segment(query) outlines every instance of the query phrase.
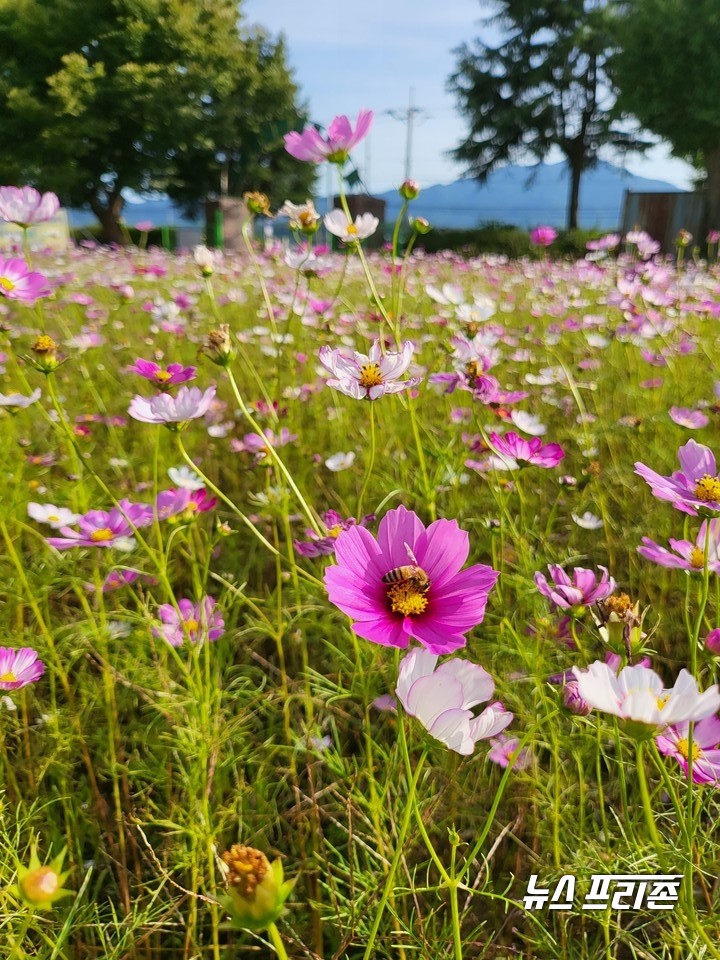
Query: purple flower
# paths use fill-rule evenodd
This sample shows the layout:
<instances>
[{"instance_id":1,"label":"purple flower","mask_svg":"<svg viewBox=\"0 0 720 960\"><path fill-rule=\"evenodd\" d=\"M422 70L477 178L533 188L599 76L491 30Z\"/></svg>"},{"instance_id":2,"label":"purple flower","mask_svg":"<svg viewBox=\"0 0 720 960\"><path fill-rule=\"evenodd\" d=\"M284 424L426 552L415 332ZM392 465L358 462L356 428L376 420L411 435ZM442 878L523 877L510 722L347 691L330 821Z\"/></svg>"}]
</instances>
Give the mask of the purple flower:
<instances>
[{"instance_id":1,"label":"purple flower","mask_svg":"<svg viewBox=\"0 0 720 960\"><path fill-rule=\"evenodd\" d=\"M133 584L141 575L140 571L128 569L117 569L111 571L105 578L100 588L102 593L112 592L126 586ZM96 593L96 588L95 584L89 582L84 585L88 593Z\"/></svg>"},{"instance_id":2,"label":"purple flower","mask_svg":"<svg viewBox=\"0 0 720 960\"><path fill-rule=\"evenodd\" d=\"M343 165L347 160L351 149L367 135L373 118L373 111L361 109L354 129L346 115L336 116L327 128L327 136L323 137L315 127L306 127L302 133L292 131L284 136L285 148L290 155L301 161L319 163L326 161Z\"/></svg>"},{"instance_id":3,"label":"purple flower","mask_svg":"<svg viewBox=\"0 0 720 960\"><path fill-rule=\"evenodd\" d=\"M408 714L417 718L434 738L442 742L450 749L462 755L472 755L477 741L495 736L508 726L514 716L498 702L492 703L475 717L472 708L491 699L494 689L494 680L481 666L460 658L447 660L437 667L438 657L427 650L415 648L404 657L400 665L396 694Z\"/></svg>"},{"instance_id":4,"label":"purple flower","mask_svg":"<svg viewBox=\"0 0 720 960\"><path fill-rule=\"evenodd\" d=\"M543 225L533 229L530 234L530 241L535 245L544 247L548 247L554 242L558 235L556 230L552 227Z\"/></svg>"},{"instance_id":5,"label":"purple flower","mask_svg":"<svg viewBox=\"0 0 720 960\"><path fill-rule=\"evenodd\" d=\"M322 514L322 522L326 529L326 536L321 536L311 529L305 531L310 540L306 541L294 540L295 551L301 556L308 558L312 558L334 554L337 537L344 531L357 524L364 527L375 520L375 514L368 514L359 521L352 517L345 519L333 509Z\"/></svg>"},{"instance_id":6,"label":"purple flower","mask_svg":"<svg viewBox=\"0 0 720 960\"><path fill-rule=\"evenodd\" d=\"M224 634L224 621L219 611L215 610L215 599L206 595L198 604L186 599L180 599L177 604L177 609L171 604L162 604L157 611L163 624L159 627L153 627L153 634L159 638L164 637L172 646L179 647L187 640L193 643L201 643L205 641L215 641Z\"/></svg>"},{"instance_id":7,"label":"purple flower","mask_svg":"<svg viewBox=\"0 0 720 960\"><path fill-rule=\"evenodd\" d=\"M38 680L45 670L44 664L39 658L36 651L31 648L16 648L0 647L0 690L14 690L25 686Z\"/></svg>"},{"instance_id":8,"label":"purple flower","mask_svg":"<svg viewBox=\"0 0 720 960\"><path fill-rule=\"evenodd\" d=\"M575 679L564 684L562 693L564 705L569 712L581 716L588 716L591 711L591 707L582 697L579 692L578 682Z\"/></svg>"},{"instance_id":9,"label":"purple flower","mask_svg":"<svg viewBox=\"0 0 720 960\"><path fill-rule=\"evenodd\" d=\"M29 305L34 304L38 299L50 295L51 289L44 275L38 272L30 271L27 264L23 259L17 258L4 259L0 257L0 295Z\"/></svg>"},{"instance_id":10,"label":"purple flower","mask_svg":"<svg viewBox=\"0 0 720 960\"><path fill-rule=\"evenodd\" d=\"M707 556L709 569L716 574L720 573L720 518L715 518L710 521L704 521L699 529L695 542L670 538L669 543L673 552L669 551L647 537L642 537L642 545L637 548L637 552L646 559L665 567L700 572L705 568L705 551L707 538Z\"/></svg>"},{"instance_id":11,"label":"purple flower","mask_svg":"<svg viewBox=\"0 0 720 960\"><path fill-rule=\"evenodd\" d=\"M715 456L709 448L691 439L677 451L681 469L670 476L662 476L640 462L635 462L635 472L648 483L654 496L659 499L671 502L676 509L695 516L699 509L716 511L720 509L720 478L717 473Z\"/></svg>"},{"instance_id":12,"label":"purple flower","mask_svg":"<svg viewBox=\"0 0 720 960\"><path fill-rule=\"evenodd\" d=\"M668 412L670 417L676 424L692 429L699 429L708 425L709 421L708 416L701 411L673 406Z\"/></svg>"},{"instance_id":13,"label":"purple flower","mask_svg":"<svg viewBox=\"0 0 720 960\"><path fill-rule=\"evenodd\" d=\"M510 461L512 469L525 463L545 468L554 468L564 457L564 452L560 445L555 443L543 444L541 438L533 436L530 440L520 437L516 432L510 432L502 436L494 432L488 437L496 453Z\"/></svg>"},{"instance_id":14,"label":"purple flower","mask_svg":"<svg viewBox=\"0 0 720 960\"><path fill-rule=\"evenodd\" d=\"M186 367L179 363L171 363L165 370L155 362L142 359L138 359L128 370L136 373L155 384L161 390L166 390L170 387L187 382L195 378L197 368L192 366Z\"/></svg>"},{"instance_id":15,"label":"purple flower","mask_svg":"<svg viewBox=\"0 0 720 960\"><path fill-rule=\"evenodd\" d=\"M183 513L187 510L190 500L191 491L185 488L171 489L162 491L157 495L155 508L158 520L165 520Z\"/></svg>"},{"instance_id":16,"label":"purple flower","mask_svg":"<svg viewBox=\"0 0 720 960\"><path fill-rule=\"evenodd\" d=\"M215 396L216 388L212 386L203 392L197 387L180 387L176 398L164 393L148 399L137 394L131 402L128 412L134 419L146 423L167 425L185 425L188 421L204 416L209 409Z\"/></svg>"},{"instance_id":17,"label":"purple flower","mask_svg":"<svg viewBox=\"0 0 720 960\"><path fill-rule=\"evenodd\" d=\"M321 363L333 376L326 381L329 386L355 399L364 399L375 400L388 393L397 393L416 385L421 382L421 378L412 378L403 381L399 379L407 370L410 365L414 350L413 344L409 341L404 343L399 353L387 352L383 355L381 351L379 341L375 340L366 356L357 352L348 357L342 350L325 346L320 349L318 356Z\"/></svg>"},{"instance_id":18,"label":"purple flower","mask_svg":"<svg viewBox=\"0 0 720 960\"><path fill-rule=\"evenodd\" d=\"M59 209L60 205L58 197L54 193L48 192L41 195L37 190L29 186L22 187L4 186L0 188L0 219L7 222L14 223L22 227L27 227L35 223L43 222L53 218Z\"/></svg>"},{"instance_id":19,"label":"purple flower","mask_svg":"<svg viewBox=\"0 0 720 960\"><path fill-rule=\"evenodd\" d=\"M540 593L549 598L555 608L570 609L587 606L611 595L616 587L614 579L608 575L607 569L601 566L602 576L598 582L598 574L594 570L582 568L573 568L571 579L561 566L552 564L548 568L552 581L551 585L541 572L536 572L534 576L535 583Z\"/></svg>"},{"instance_id":20,"label":"purple flower","mask_svg":"<svg viewBox=\"0 0 720 960\"><path fill-rule=\"evenodd\" d=\"M520 741L516 738L511 738L503 735L494 739L491 743L491 749L488 753L488 759L496 763L503 768L510 766L517 770L523 770L530 764L530 757L529 752L525 749L519 750Z\"/></svg>"},{"instance_id":21,"label":"purple flower","mask_svg":"<svg viewBox=\"0 0 720 960\"><path fill-rule=\"evenodd\" d=\"M714 715L696 722L693 729L692 746L692 778L695 783L720 785L720 721L720 717ZM689 733L689 722L685 721L668 727L655 741L660 753L675 758L683 771L683 775L687 777L690 756Z\"/></svg>"},{"instance_id":22,"label":"purple flower","mask_svg":"<svg viewBox=\"0 0 720 960\"><path fill-rule=\"evenodd\" d=\"M264 428L262 435L254 432L245 435L242 440L232 439L230 445L233 452L246 452L254 454L258 462L262 460L269 455L269 449L284 446L296 440L297 436L284 427L277 434L269 428Z\"/></svg>"},{"instance_id":23,"label":"purple flower","mask_svg":"<svg viewBox=\"0 0 720 960\"><path fill-rule=\"evenodd\" d=\"M416 514L401 506L388 512L380 521L377 540L363 526L355 525L340 534L336 542L337 565L325 570L325 580L330 600L353 620L353 630L358 635L381 645L406 648L411 638L416 638L433 654L447 653L466 645L465 634L483 620L488 595L499 574L487 565L476 564L462 571L469 552L469 537L454 520L438 519L426 529Z\"/></svg>"},{"instance_id":24,"label":"purple flower","mask_svg":"<svg viewBox=\"0 0 720 960\"><path fill-rule=\"evenodd\" d=\"M136 529L146 526L153 521L153 507L146 504L134 504L126 499L119 501L119 507L114 507L109 511L90 510L77 520L78 532L69 526L61 528L62 537L47 538L47 543L59 550L77 547L112 547L132 536Z\"/></svg>"},{"instance_id":25,"label":"purple flower","mask_svg":"<svg viewBox=\"0 0 720 960\"><path fill-rule=\"evenodd\" d=\"M705 644L707 649L715 656L720 656L720 628L716 628L709 631L706 637Z\"/></svg>"}]
</instances>

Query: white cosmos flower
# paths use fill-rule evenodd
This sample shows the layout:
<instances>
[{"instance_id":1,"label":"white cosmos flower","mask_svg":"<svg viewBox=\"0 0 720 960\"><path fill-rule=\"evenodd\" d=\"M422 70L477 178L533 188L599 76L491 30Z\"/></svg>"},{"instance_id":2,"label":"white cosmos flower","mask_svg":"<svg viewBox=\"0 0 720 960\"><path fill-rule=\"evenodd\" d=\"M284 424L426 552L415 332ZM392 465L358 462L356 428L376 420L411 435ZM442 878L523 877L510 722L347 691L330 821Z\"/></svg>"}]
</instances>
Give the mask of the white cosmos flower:
<instances>
[{"instance_id":1,"label":"white cosmos flower","mask_svg":"<svg viewBox=\"0 0 720 960\"><path fill-rule=\"evenodd\" d=\"M417 718L434 738L445 744L449 749L464 755L472 754L478 740L495 736L508 726L514 717L499 702L492 703L476 717L473 713L473 708L491 698L494 690L494 680L481 666L460 658L446 660L437 668L438 657L423 648L415 648L404 657L400 665L396 694L408 714Z\"/></svg>"},{"instance_id":2,"label":"white cosmos flower","mask_svg":"<svg viewBox=\"0 0 720 960\"><path fill-rule=\"evenodd\" d=\"M539 416L520 410L512 410L510 415L512 421L516 427L525 433L534 436L541 436L545 434L547 430L546 426L541 422Z\"/></svg>"},{"instance_id":3,"label":"white cosmos flower","mask_svg":"<svg viewBox=\"0 0 720 960\"><path fill-rule=\"evenodd\" d=\"M60 529L61 527L74 525L78 521L79 516L69 509L55 506L51 504L41 504L34 502L29 502L27 509L28 515L38 522L48 524L54 529Z\"/></svg>"},{"instance_id":4,"label":"white cosmos flower","mask_svg":"<svg viewBox=\"0 0 720 960\"><path fill-rule=\"evenodd\" d=\"M196 472L186 466L170 467L167 472L174 485L178 488L196 491L205 488L205 483Z\"/></svg>"},{"instance_id":5,"label":"white cosmos flower","mask_svg":"<svg viewBox=\"0 0 720 960\"><path fill-rule=\"evenodd\" d=\"M573 666L573 672L577 680L579 694L591 707L623 719L635 722L649 728L648 733L660 733L669 726L681 722L695 722L715 714L720 708L720 694L716 683L700 694L697 682L687 670L681 670L673 688L664 688L662 679L651 669L639 666L625 666L617 676L608 664L602 661L594 661L586 671Z\"/></svg>"},{"instance_id":6,"label":"white cosmos flower","mask_svg":"<svg viewBox=\"0 0 720 960\"><path fill-rule=\"evenodd\" d=\"M573 513L571 515L575 523L580 527L587 530L596 530L603 527L603 520L587 510L584 514L580 515Z\"/></svg>"},{"instance_id":7,"label":"white cosmos flower","mask_svg":"<svg viewBox=\"0 0 720 960\"><path fill-rule=\"evenodd\" d=\"M356 456L355 451L350 451L346 453L339 452L332 455L325 460L325 466L333 472L338 472L350 468L354 463Z\"/></svg>"},{"instance_id":8,"label":"white cosmos flower","mask_svg":"<svg viewBox=\"0 0 720 960\"><path fill-rule=\"evenodd\" d=\"M425 288L428 295L436 302L442 305L447 305L451 304L457 306L463 303L464 296L460 287L446 282L441 289L431 284L427 284Z\"/></svg>"},{"instance_id":9,"label":"white cosmos flower","mask_svg":"<svg viewBox=\"0 0 720 960\"><path fill-rule=\"evenodd\" d=\"M350 221L344 211L340 209L335 209L324 215L324 223L327 230L347 243L363 240L372 235L376 230L379 224L379 219L367 212L355 218L354 223Z\"/></svg>"}]
</instances>

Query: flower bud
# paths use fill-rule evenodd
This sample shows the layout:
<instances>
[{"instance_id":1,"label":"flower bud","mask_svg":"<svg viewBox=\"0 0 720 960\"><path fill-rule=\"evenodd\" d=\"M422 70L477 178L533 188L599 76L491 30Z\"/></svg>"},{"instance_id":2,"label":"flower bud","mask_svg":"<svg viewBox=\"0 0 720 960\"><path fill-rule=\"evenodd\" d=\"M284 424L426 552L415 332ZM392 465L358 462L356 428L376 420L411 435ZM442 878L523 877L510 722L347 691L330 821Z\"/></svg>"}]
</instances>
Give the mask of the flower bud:
<instances>
[{"instance_id":1,"label":"flower bud","mask_svg":"<svg viewBox=\"0 0 720 960\"><path fill-rule=\"evenodd\" d=\"M249 212L254 215L258 215L267 217L271 216L270 209L270 202L268 197L263 193L256 191L246 192L243 197Z\"/></svg>"},{"instance_id":2,"label":"flower bud","mask_svg":"<svg viewBox=\"0 0 720 960\"><path fill-rule=\"evenodd\" d=\"M211 330L205 339L201 348L200 352L205 354L216 364L223 367L228 366L232 361L236 355L236 351L233 345L228 324L221 324L218 329Z\"/></svg>"},{"instance_id":3,"label":"flower bud","mask_svg":"<svg viewBox=\"0 0 720 960\"><path fill-rule=\"evenodd\" d=\"M716 628L708 632L705 642L706 648L715 656L720 656L720 628Z\"/></svg>"},{"instance_id":4,"label":"flower bud","mask_svg":"<svg viewBox=\"0 0 720 960\"><path fill-rule=\"evenodd\" d=\"M37 910L51 909L55 901L63 897L71 895L73 891L65 889L64 884L69 872L62 873L61 869L65 854L65 849L48 865L41 865L37 855L36 849L32 849L29 867L20 866L18 868L18 881L16 891L20 898L30 907Z\"/></svg>"},{"instance_id":5,"label":"flower bud","mask_svg":"<svg viewBox=\"0 0 720 960\"><path fill-rule=\"evenodd\" d=\"M411 229L419 235L426 235L432 228L428 220L422 217L411 218L410 223Z\"/></svg>"},{"instance_id":6,"label":"flower bud","mask_svg":"<svg viewBox=\"0 0 720 960\"><path fill-rule=\"evenodd\" d=\"M680 248L685 248L689 245L693 238L693 235L688 231L684 229L681 229L678 234L675 241L676 245Z\"/></svg>"},{"instance_id":7,"label":"flower bud","mask_svg":"<svg viewBox=\"0 0 720 960\"><path fill-rule=\"evenodd\" d=\"M284 904L296 881L284 881L282 862L278 859L270 864L264 853L254 848L241 845L234 845L222 854L222 860L226 866L227 895L221 900L230 915L232 927L257 931L263 930L278 919L282 912Z\"/></svg>"},{"instance_id":8,"label":"flower bud","mask_svg":"<svg viewBox=\"0 0 720 960\"><path fill-rule=\"evenodd\" d=\"M201 244L195 246L193 255L195 262L199 268L203 277L208 278L213 274L215 262L215 258L213 252L206 246Z\"/></svg>"},{"instance_id":9,"label":"flower bud","mask_svg":"<svg viewBox=\"0 0 720 960\"><path fill-rule=\"evenodd\" d=\"M587 716L591 713L591 708L587 702L583 699L579 692L579 687L577 681L570 681L564 685L562 693L564 706L570 713L581 716Z\"/></svg>"},{"instance_id":10,"label":"flower bud","mask_svg":"<svg viewBox=\"0 0 720 960\"><path fill-rule=\"evenodd\" d=\"M27 358L32 365L38 370L46 374L52 373L62 364L63 360L58 357L58 345L50 336L42 334L36 338L31 348L32 352L36 356Z\"/></svg>"},{"instance_id":11,"label":"flower bud","mask_svg":"<svg viewBox=\"0 0 720 960\"><path fill-rule=\"evenodd\" d=\"M420 192L420 187L416 180L406 179L398 189L399 194L403 199L408 201L416 199Z\"/></svg>"}]
</instances>

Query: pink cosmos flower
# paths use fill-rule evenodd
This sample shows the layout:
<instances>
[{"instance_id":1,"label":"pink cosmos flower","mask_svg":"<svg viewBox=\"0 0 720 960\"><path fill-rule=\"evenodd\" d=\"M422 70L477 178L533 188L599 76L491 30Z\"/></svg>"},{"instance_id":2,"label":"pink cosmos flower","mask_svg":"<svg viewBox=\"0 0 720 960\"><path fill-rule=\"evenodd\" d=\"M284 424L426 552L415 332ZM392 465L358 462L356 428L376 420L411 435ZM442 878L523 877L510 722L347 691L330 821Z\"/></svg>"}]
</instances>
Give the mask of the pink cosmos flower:
<instances>
[{"instance_id":1,"label":"pink cosmos flower","mask_svg":"<svg viewBox=\"0 0 720 960\"><path fill-rule=\"evenodd\" d=\"M668 412L670 417L676 424L692 429L699 429L708 425L709 421L708 416L701 411L673 406Z\"/></svg>"},{"instance_id":2,"label":"pink cosmos flower","mask_svg":"<svg viewBox=\"0 0 720 960\"><path fill-rule=\"evenodd\" d=\"M152 221L146 220L148 221L138 221L135 225L136 229L140 232L147 233L154 229L154 225Z\"/></svg>"},{"instance_id":3,"label":"pink cosmos flower","mask_svg":"<svg viewBox=\"0 0 720 960\"><path fill-rule=\"evenodd\" d=\"M708 632L705 641L706 648L715 656L720 656L720 628L714 628Z\"/></svg>"},{"instance_id":4,"label":"pink cosmos flower","mask_svg":"<svg viewBox=\"0 0 720 960\"><path fill-rule=\"evenodd\" d=\"M547 567L553 582L551 585L541 572L535 572L534 579L540 593L549 598L555 608L570 609L587 606L600 600L605 599L614 592L617 585L604 566L599 567L603 572L599 582L596 571L583 568L573 568L571 579L561 566L552 564Z\"/></svg>"},{"instance_id":5,"label":"pink cosmos flower","mask_svg":"<svg viewBox=\"0 0 720 960\"><path fill-rule=\"evenodd\" d=\"M44 275L30 270L25 260L18 258L0 259L0 295L12 300L32 305L40 298L50 295L51 289Z\"/></svg>"},{"instance_id":6,"label":"pink cosmos flower","mask_svg":"<svg viewBox=\"0 0 720 960\"><path fill-rule=\"evenodd\" d=\"M232 439L230 445L233 452L246 452L254 454L258 462L269 456L269 448L276 448L289 444L297 439L297 435L291 433L287 428L283 427L277 434L269 428L264 428L262 435L254 432L245 435L242 440Z\"/></svg>"},{"instance_id":7,"label":"pink cosmos flower","mask_svg":"<svg viewBox=\"0 0 720 960\"><path fill-rule=\"evenodd\" d=\"M212 386L203 392L197 387L180 387L176 397L163 393L149 399L138 395L134 397L128 410L129 415L139 421L152 424L173 425L185 425L188 421L202 417L207 413L215 396L216 388Z\"/></svg>"},{"instance_id":8,"label":"pink cosmos flower","mask_svg":"<svg viewBox=\"0 0 720 960\"><path fill-rule=\"evenodd\" d=\"M155 362L142 359L138 359L128 370L136 373L155 384L161 390L166 390L172 386L190 381L196 377L197 368L192 366L186 367L179 363L171 363L165 370Z\"/></svg>"},{"instance_id":9,"label":"pink cosmos flower","mask_svg":"<svg viewBox=\"0 0 720 960\"><path fill-rule=\"evenodd\" d=\"M472 708L491 699L494 689L494 680L481 666L460 658L445 661L437 668L438 657L427 650L415 648L404 657L400 664L396 695L408 714L417 718L432 736L457 753L464 755L472 755L477 741L495 736L507 727L514 717L500 702L492 703L475 717Z\"/></svg>"},{"instance_id":10,"label":"pink cosmos flower","mask_svg":"<svg viewBox=\"0 0 720 960\"><path fill-rule=\"evenodd\" d=\"M14 690L25 686L38 680L45 670L45 665L39 658L37 652L31 648L16 648L0 647L0 690Z\"/></svg>"},{"instance_id":11,"label":"pink cosmos flower","mask_svg":"<svg viewBox=\"0 0 720 960\"><path fill-rule=\"evenodd\" d=\"M329 599L354 621L352 628L356 634L380 645L406 648L412 636L417 639L433 654L447 653L466 645L465 634L483 620L488 595L500 574L488 566L478 563L462 571L469 552L469 537L454 520L438 519L426 529L415 513L401 506L388 512L380 521L377 540L363 526L355 525L338 535L335 548L337 564L324 571Z\"/></svg>"},{"instance_id":12,"label":"pink cosmos flower","mask_svg":"<svg viewBox=\"0 0 720 960\"><path fill-rule=\"evenodd\" d=\"M701 720L694 725L692 741L692 778L695 783L720 785L720 717L714 715ZM686 778L688 771L690 750L689 739L689 722L685 721L667 728L655 741L660 753L676 758Z\"/></svg>"},{"instance_id":13,"label":"pink cosmos flower","mask_svg":"<svg viewBox=\"0 0 720 960\"><path fill-rule=\"evenodd\" d=\"M491 741L491 749L488 753L488 759L504 768L511 766L517 770L526 769L530 763L530 755L527 749L519 750L520 740L502 735Z\"/></svg>"},{"instance_id":14,"label":"pink cosmos flower","mask_svg":"<svg viewBox=\"0 0 720 960\"><path fill-rule=\"evenodd\" d=\"M112 592L135 583L141 576L140 571L128 569L116 569L111 571L105 578L100 588L102 593ZM84 588L90 593L95 593L97 589L95 583L87 582Z\"/></svg>"},{"instance_id":15,"label":"pink cosmos flower","mask_svg":"<svg viewBox=\"0 0 720 960\"><path fill-rule=\"evenodd\" d=\"M671 502L676 509L695 516L699 509L714 511L720 510L720 478L717 471L715 456L709 448L692 439L677 451L681 469L670 476L662 476L640 462L635 462L635 472L649 483L654 497Z\"/></svg>"},{"instance_id":16,"label":"pink cosmos flower","mask_svg":"<svg viewBox=\"0 0 720 960\"><path fill-rule=\"evenodd\" d=\"M345 519L333 509L322 514L321 518L326 530L326 536L321 536L311 529L306 529L306 534L310 539L306 541L294 540L295 551L301 556L308 558L312 558L334 554L337 537L344 531L357 524L364 527L375 520L375 514L365 515L359 522L353 517Z\"/></svg>"},{"instance_id":17,"label":"pink cosmos flower","mask_svg":"<svg viewBox=\"0 0 720 960\"><path fill-rule=\"evenodd\" d=\"M179 600L176 608L171 604L162 604L157 611L163 624L159 627L153 627L154 636L165 639L174 647L182 646L186 640L196 644L206 641L215 641L224 634L224 621L219 611L215 610L216 600L210 596L205 596L198 604L186 599Z\"/></svg>"},{"instance_id":18,"label":"pink cosmos flower","mask_svg":"<svg viewBox=\"0 0 720 960\"><path fill-rule=\"evenodd\" d=\"M579 695L593 708L639 725L648 733L662 733L670 726L683 722L694 722L711 716L720 709L720 693L715 683L701 694L694 678L685 669L681 670L673 687L666 689L661 678L651 669L641 666L626 666L616 675L615 670L605 662L595 661L586 671L573 666L573 672L577 680Z\"/></svg>"},{"instance_id":19,"label":"pink cosmos flower","mask_svg":"<svg viewBox=\"0 0 720 960\"><path fill-rule=\"evenodd\" d=\"M375 340L370 348L368 355L355 352L350 357L340 349L333 349L328 346L322 347L318 354L319 361L333 375L326 381L329 386L355 399L364 399L375 400L389 393L397 393L417 385L421 382L421 378L415 377L403 381L399 379L407 370L410 365L414 351L414 345L408 341L404 343L399 353L387 352L383 355L381 351L379 341Z\"/></svg>"},{"instance_id":20,"label":"pink cosmos flower","mask_svg":"<svg viewBox=\"0 0 720 960\"><path fill-rule=\"evenodd\" d=\"M36 189L28 186L20 188L13 186L2 186L0 190L0 219L7 222L14 223L22 227L27 227L35 223L43 222L53 218L59 209L60 205L58 197L54 193L48 192L41 195Z\"/></svg>"},{"instance_id":21,"label":"pink cosmos flower","mask_svg":"<svg viewBox=\"0 0 720 960\"><path fill-rule=\"evenodd\" d=\"M379 219L368 212L356 217L354 221L350 221L344 211L340 209L334 209L325 215L323 221L326 228L329 232L338 237L345 243L354 243L365 239L375 232L379 224Z\"/></svg>"},{"instance_id":22,"label":"pink cosmos flower","mask_svg":"<svg viewBox=\"0 0 720 960\"><path fill-rule=\"evenodd\" d=\"M554 242L558 235L556 230L549 226L538 226L531 231L530 236L530 242L538 246L547 247Z\"/></svg>"},{"instance_id":23,"label":"pink cosmos flower","mask_svg":"<svg viewBox=\"0 0 720 960\"><path fill-rule=\"evenodd\" d=\"M301 161L319 163L326 161L342 165L347 161L350 150L368 134L373 118L373 111L361 109L354 129L346 115L336 116L327 128L327 136L323 137L315 127L306 127L302 133L294 131L284 135L285 147L290 155Z\"/></svg>"},{"instance_id":24,"label":"pink cosmos flower","mask_svg":"<svg viewBox=\"0 0 720 960\"><path fill-rule=\"evenodd\" d=\"M720 574L720 518L715 518L709 521L704 521L699 530L695 542L670 538L669 543L673 552L669 551L647 537L642 537L642 545L637 548L637 552L646 559L665 567L700 572L704 570L706 539L708 550L708 567L713 573Z\"/></svg>"},{"instance_id":25,"label":"pink cosmos flower","mask_svg":"<svg viewBox=\"0 0 720 960\"><path fill-rule=\"evenodd\" d=\"M132 536L136 529L144 527L153 522L153 507L147 504L133 503L123 498L119 503L119 507L114 507L109 511L92 510L81 516L76 523L80 530L74 530L69 526L61 528L62 537L47 538L47 543L59 550L77 547L112 547Z\"/></svg>"},{"instance_id":26,"label":"pink cosmos flower","mask_svg":"<svg viewBox=\"0 0 720 960\"><path fill-rule=\"evenodd\" d=\"M556 443L543 444L539 437L534 437L528 440L521 437L516 432L510 432L502 436L494 432L489 435L489 440L496 453L520 466L525 463L545 468L554 468L564 457L564 452L561 446Z\"/></svg>"}]
</instances>

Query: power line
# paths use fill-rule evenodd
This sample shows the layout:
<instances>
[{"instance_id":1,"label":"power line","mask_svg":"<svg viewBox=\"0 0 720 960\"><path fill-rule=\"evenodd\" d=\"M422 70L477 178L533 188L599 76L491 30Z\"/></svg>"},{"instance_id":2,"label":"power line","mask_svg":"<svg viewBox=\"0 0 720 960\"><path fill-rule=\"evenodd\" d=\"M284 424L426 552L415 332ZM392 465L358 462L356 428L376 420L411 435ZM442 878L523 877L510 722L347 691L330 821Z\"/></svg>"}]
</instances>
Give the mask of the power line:
<instances>
[{"instance_id":1,"label":"power line","mask_svg":"<svg viewBox=\"0 0 720 960\"><path fill-rule=\"evenodd\" d=\"M405 170L404 180L410 180L414 121L417 116L426 119L430 116L421 108L414 106L414 88L411 87L409 91L409 100L408 107L403 110L399 109L389 110L383 112L394 119L405 123L406 127Z\"/></svg>"}]
</instances>

